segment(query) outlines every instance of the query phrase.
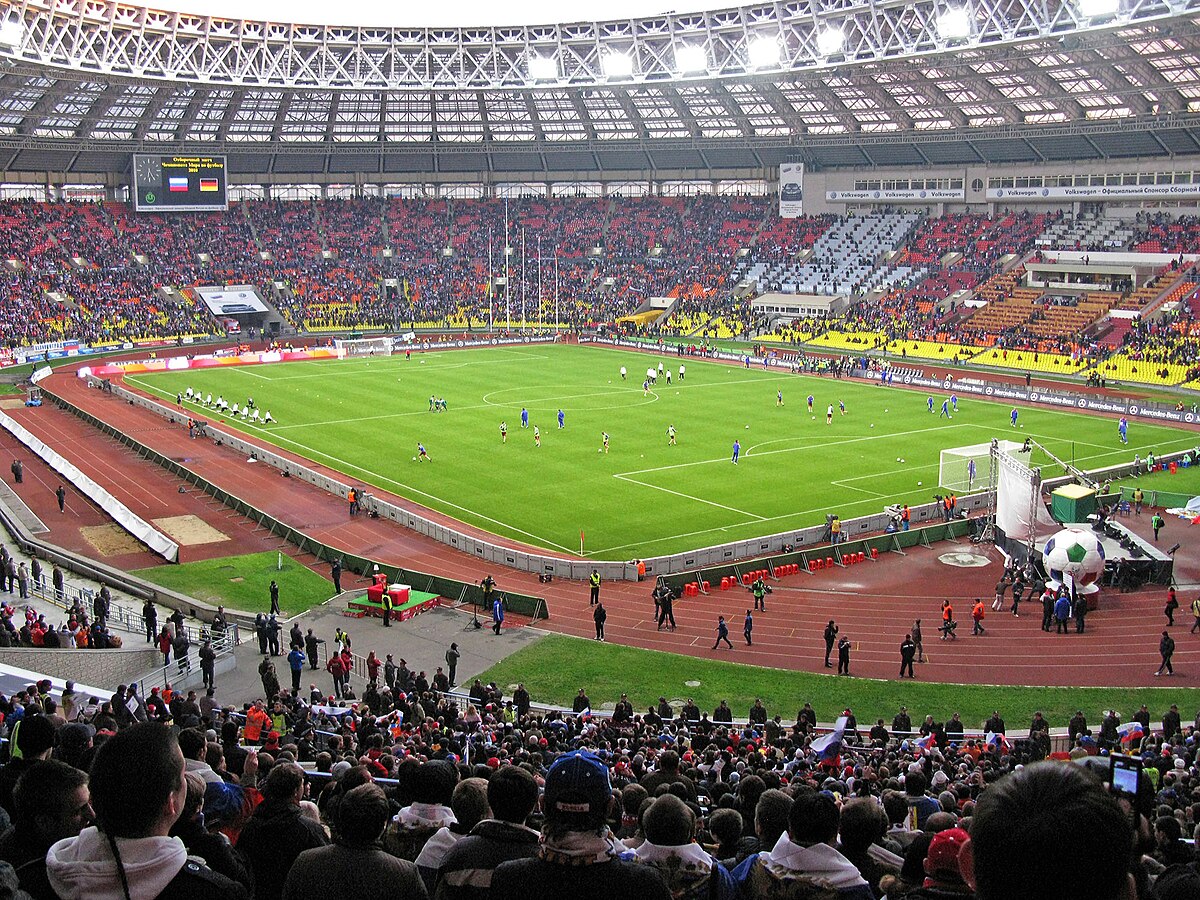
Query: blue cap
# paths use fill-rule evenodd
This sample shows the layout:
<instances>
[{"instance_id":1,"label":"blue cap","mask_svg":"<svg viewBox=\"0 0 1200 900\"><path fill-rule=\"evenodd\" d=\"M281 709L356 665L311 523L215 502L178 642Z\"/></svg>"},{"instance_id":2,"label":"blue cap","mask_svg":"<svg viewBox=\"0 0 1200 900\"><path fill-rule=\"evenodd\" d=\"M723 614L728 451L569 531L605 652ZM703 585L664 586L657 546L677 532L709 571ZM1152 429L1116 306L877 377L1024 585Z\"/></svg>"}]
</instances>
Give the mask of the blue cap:
<instances>
[{"instance_id":1,"label":"blue cap","mask_svg":"<svg viewBox=\"0 0 1200 900\"><path fill-rule=\"evenodd\" d=\"M594 753L584 750L576 750L557 759L549 769L545 783L545 813L550 820L588 819L607 814L611 791L608 769Z\"/></svg>"}]
</instances>

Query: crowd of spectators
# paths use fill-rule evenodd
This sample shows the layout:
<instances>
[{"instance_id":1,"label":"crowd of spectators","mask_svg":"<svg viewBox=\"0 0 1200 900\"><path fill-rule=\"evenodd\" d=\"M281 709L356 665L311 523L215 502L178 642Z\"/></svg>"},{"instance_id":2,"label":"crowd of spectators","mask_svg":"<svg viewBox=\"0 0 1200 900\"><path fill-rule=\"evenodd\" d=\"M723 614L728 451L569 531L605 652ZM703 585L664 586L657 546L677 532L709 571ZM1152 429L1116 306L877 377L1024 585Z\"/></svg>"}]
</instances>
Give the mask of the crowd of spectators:
<instances>
[{"instance_id":1,"label":"crowd of spectators","mask_svg":"<svg viewBox=\"0 0 1200 900\"><path fill-rule=\"evenodd\" d=\"M45 681L0 700L8 759L0 774L0 861L0 883L40 898L343 898L373 896L475 900L574 896L770 900L777 898L1060 898L1172 900L1200 895L1200 879L1190 838L1200 821L1199 722L1185 724L1173 706L1154 724L1145 705L1132 716L1140 728L1125 731L1110 711L1093 734L1081 711L1068 723L1069 749L1055 749L1046 717L1035 713L1025 737L1011 736L998 711L984 725L985 738L967 734L958 716L914 724L906 709L862 729L847 708L833 734L818 734L816 709L806 703L791 722L756 702L739 725L723 701L710 716L690 701L677 711L663 699L639 714L623 693L611 715L596 716L583 689L570 713L536 708L522 685L509 697L477 680L465 696L439 692L438 685L388 658L356 703L337 703L312 686L307 697L278 687L249 704L223 707L213 695L154 690L147 699L123 685L109 699L78 697L70 683L57 703ZM1109 793L1107 753L1124 751L1141 771L1129 795Z\"/></svg>"},{"instance_id":2,"label":"crowd of spectators","mask_svg":"<svg viewBox=\"0 0 1200 900\"><path fill-rule=\"evenodd\" d=\"M632 328L705 337L750 337L771 329L769 318L751 313L754 294L730 282L739 263L788 261L809 250L840 220L831 215L780 219L774 197L525 198L510 200L401 200L247 201L222 212L185 215L133 214L125 204L47 204L13 200L0 203L0 228L7 240L9 264L0 281L0 316L9 346L75 338L97 345L220 334L224 328L187 289L200 284L254 284L296 331L433 328L461 331L525 323L581 329L627 317L652 296L679 300L675 317L661 326ZM1006 258L1028 251L1041 233L1062 221L1062 213L1005 212L994 215L956 214L922 220L898 257L867 261L880 271L906 265L928 274L887 293L881 301L857 302L837 325L844 330L874 331L892 338L943 340L950 333L975 343L1048 352L1075 352L1070 336L1056 343L1024 326L980 334L961 324L962 309L946 299L981 286ZM1137 238L1173 252L1193 247L1200 220L1143 214L1135 221ZM1191 355L1189 342L1173 340L1172 356Z\"/></svg>"}]
</instances>

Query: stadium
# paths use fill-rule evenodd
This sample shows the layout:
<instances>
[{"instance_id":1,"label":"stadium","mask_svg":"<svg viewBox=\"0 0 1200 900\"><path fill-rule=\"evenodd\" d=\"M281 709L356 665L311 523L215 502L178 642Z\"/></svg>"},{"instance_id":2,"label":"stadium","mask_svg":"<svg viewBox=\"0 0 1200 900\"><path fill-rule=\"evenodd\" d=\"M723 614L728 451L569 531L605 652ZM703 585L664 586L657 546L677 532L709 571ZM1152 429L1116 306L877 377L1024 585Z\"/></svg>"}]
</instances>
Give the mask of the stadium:
<instances>
[{"instance_id":1,"label":"stadium","mask_svg":"<svg viewBox=\"0 0 1200 900\"><path fill-rule=\"evenodd\" d=\"M115 753L176 787L175 744L201 783L172 813L170 834L212 870L169 869L167 895L300 897L336 864L320 847L357 848L341 803L376 801L354 785L374 780L390 819L375 832L408 896L506 896L505 865L465 883L450 846L473 829L484 796L533 775L545 796L522 817L552 845L581 815L555 822L555 771L581 765L606 788L583 831L604 837L609 871L658 868L675 896L757 897L813 876L771 854L833 842L854 897L945 889L960 896L1074 897L1082 875L1020 866L994 823L1015 821L1004 799L1045 779L1093 804L1079 858L1133 859L1088 896L1197 896L1191 836L1196 826L1200 554L1189 532L1200 510L1200 9L1196 3L1129 0L611 4L568 11L525 3L426 10L171 1L149 6L87 0L0 0L0 441L11 475L0 489L0 759L1 860L34 898L82 896L59 843L113 864L113 896L142 896L116 842L166 839L114 813ZM91 769L93 810L52 832L30 807L27 783L68 795ZM941 881L932 868L957 825L981 848ZM198 797L228 840L204 855ZM524 886L576 884L549 868L524 870ZM310 821L285 834L264 821L284 808ZM1127 836L1130 809L1158 844ZM679 883L679 859L696 864L697 883ZM1082 759L1108 786L1062 767Z\"/></svg>"}]
</instances>

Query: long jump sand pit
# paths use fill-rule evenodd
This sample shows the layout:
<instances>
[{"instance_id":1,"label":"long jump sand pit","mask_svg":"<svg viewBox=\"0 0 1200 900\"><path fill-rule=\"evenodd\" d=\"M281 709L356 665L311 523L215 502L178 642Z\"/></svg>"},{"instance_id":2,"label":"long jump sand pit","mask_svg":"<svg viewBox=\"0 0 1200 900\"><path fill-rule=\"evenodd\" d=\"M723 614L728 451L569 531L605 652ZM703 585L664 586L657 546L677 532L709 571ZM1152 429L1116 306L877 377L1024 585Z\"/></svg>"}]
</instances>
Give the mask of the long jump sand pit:
<instances>
[{"instance_id":1,"label":"long jump sand pit","mask_svg":"<svg viewBox=\"0 0 1200 900\"><path fill-rule=\"evenodd\" d=\"M146 548L139 541L118 525L111 523L101 525L80 527L80 532L87 542L103 557L119 556L144 552Z\"/></svg>"},{"instance_id":2,"label":"long jump sand pit","mask_svg":"<svg viewBox=\"0 0 1200 900\"><path fill-rule=\"evenodd\" d=\"M182 546L192 546L230 541L230 537L194 515L183 515L153 519L153 524Z\"/></svg>"}]
</instances>

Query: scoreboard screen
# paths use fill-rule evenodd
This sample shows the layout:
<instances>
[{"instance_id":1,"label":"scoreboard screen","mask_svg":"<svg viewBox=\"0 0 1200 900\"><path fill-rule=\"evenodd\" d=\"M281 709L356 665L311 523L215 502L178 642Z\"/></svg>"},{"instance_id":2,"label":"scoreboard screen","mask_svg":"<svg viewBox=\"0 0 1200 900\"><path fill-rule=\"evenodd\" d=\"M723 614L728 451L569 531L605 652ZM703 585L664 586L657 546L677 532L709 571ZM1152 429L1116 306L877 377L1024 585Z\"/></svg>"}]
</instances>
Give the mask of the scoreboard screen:
<instances>
[{"instance_id":1,"label":"scoreboard screen","mask_svg":"<svg viewBox=\"0 0 1200 900\"><path fill-rule=\"evenodd\" d=\"M132 166L132 186L136 211L150 212L195 211L219 211L227 209L227 169L225 156L199 156L134 154Z\"/></svg>"}]
</instances>

